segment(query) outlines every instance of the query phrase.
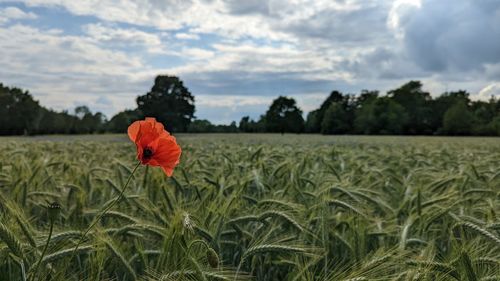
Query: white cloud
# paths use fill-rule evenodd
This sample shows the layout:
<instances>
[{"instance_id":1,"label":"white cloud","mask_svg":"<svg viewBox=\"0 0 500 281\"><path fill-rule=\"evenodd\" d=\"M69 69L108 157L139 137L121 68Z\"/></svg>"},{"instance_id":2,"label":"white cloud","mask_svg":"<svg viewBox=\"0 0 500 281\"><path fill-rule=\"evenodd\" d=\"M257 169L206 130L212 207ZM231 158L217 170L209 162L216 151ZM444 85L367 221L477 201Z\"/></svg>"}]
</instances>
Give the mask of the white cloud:
<instances>
[{"instance_id":1,"label":"white cloud","mask_svg":"<svg viewBox=\"0 0 500 281\"><path fill-rule=\"evenodd\" d=\"M14 7L0 8L0 76L4 82L27 88L40 97L42 103L61 108L72 106L80 99L104 110L109 114L134 105L134 97L147 91L155 75L162 74L178 75L193 87L200 113L205 108L213 109L214 119L223 107L236 116L248 107L262 112L276 95L294 95L304 111L312 110L334 89L354 92L366 88L384 91L398 86L411 79L420 79L435 95L447 90L462 89L483 95L498 85L500 66L498 62L498 39L488 38L488 34L497 34L500 10L496 1L364 0L247 0L85 0L0 0L0 3L22 2L27 6L24 10ZM43 18L43 13L36 15L29 10L33 7L57 8L57 12L89 16L92 20L78 27L69 36L63 22L48 29L17 24L15 19ZM445 12L449 8L444 3L453 3L449 9L461 16L452 19ZM111 103L97 100L98 95L106 95Z\"/></svg>"},{"instance_id":2,"label":"white cloud","mask_svg":"<svg viewBox=\"0 0 500 281\"><path fill-rule=\"evenodd\" d=\"M403 26L408 18L414 10L421 7L421 0L397 0L393 2L393 3L388 15L387 22L388 27L392 29L396 32L397 37L401 38L404 37L404 33Z\"/></svg>"},{"instance_id":3,"label":"white cloud","mask_svg":"<svg viewBox=\"0 0 500 281\"><path fill-rule=\"evenodd\" d=\"M183 58L184 57L188 59L201 60L205 60L213 58L215 54L211 51L199 48L186 48L181 51Z\"/></svg>"},{"instance_id":4,"label":"white cloud","mask_svg":"<svg viewBox=\"0 0 500 281\"><path fill-rule=\"evenodd\" d=\"M32 19L36 19L37 15L31 12L25 12L22 10L16 7L8 7L0 9L0 24L4 24L12 20Z\"/></svg>"},{"instance_id":5,"label":"white cloud","mask_svg":"<svg viewBox=\"0 0 500 281\"><path fill-rule=\"evenodd\" d=\"M284 34L272 30L267 22L257 17L235 17L224 12L225 8L223 1L189 0L138 0L134 1L104 0L75 1L71 0L19 0L29 6L46 6L51 7L58 6L63 7L75 15L91 15L105 21L119 22L152 27L164 30L177 30L185 26L191 26L193 32L214 33L219 33L225 36L241 37L250 35L254 37L276 39L283 38Z\"/></svg>"},{"instance_id":6,"label":"white cloud","mask_svg":"<svg viewBox=\"0 0 500 281\"><path fill-rule=\"evenodd\" d=\"M127 28L129 29L107 26L100 23L96 24L89 24L83 27L87 35L93 39L104 45L111 46L129 47L136 46L143 46L147 52L155 54L167 54L166 44L163 43L161 38L158 34L141 31L134 28Z\"/></svg>"},{"instance_id":7,"label":"white cloud","mask_svg":"<svg viewBox=\"0 0 500 281\"><path fill-rule=\"evenodd\" d=\"M475 98L483 100L489 100L492 96L498 98L500 98L500 82L496 82L489 85L480 90L478 94L474 96Z\"/></svg>"},{"instance_id":8,"label":"white cloud","mask_svg":"<svg viewBox=\"0 0 500 281\"><path fill-rule=\"evenodd\" d=\"M176 36L175 37L179 39L190 40L198 40L200 39L199 35L191 33L178 33L174 35Z\"/></svg>"},{"instance_id":9,"label":"white cloud","mask_svg":"<svg viewBox=\"0 0 500 281\"><path fill-rule=\"evenodd\" d=\"M132 28L128 29L117 28L107 27L100 23L98 24L90 24L83 27L86 32L93 38L100 41L123 41L126 43L132 44L157 45L161 44L161 41L157 35L136 30Z\"/></svg>"},{"instance_id":10,"label":"white cloud","mask_svg":"<svg viewBox=\"0 0 500 281\"><path fill-rule=\"evenodd\" d=\"M219 106L226 107L244 106L259 105L268 105L272 101L272 97L253 96L235 95L200 95L196 96L196 104L202 106L215 107Z\"/></svg>"},{"instance_id":11,"label":"white cloud","mask_svg":"<svg viewBox=\"0 0 500 281\"><path fill-rule=\"evenodd\" d=\"M0 61L0 76L4 83L28 89L44 105L58 109L67 109L72 107L75 102L82 101L87 101L94 105L96 96L105 95L113 101L112 105L102 109L109 115L121 110L123 105L133 106L135 96L144 91L144 81L138 79L137 74L148 70L141 59L126 53L114 50L107 50L98 46L94 39L88 37L66 36L52 30L46 31L23 25L14 25L0 29L0 48L1 52Z\"/></svg>"},{"instance_id":12,"label":"white cloud","mask_svg":"<svg viewBox=\"0 0 500 281\"><path fill-rule=\"evenodd\" d=\"M315 52L305 50L301 50L290 44L284 44L277 46L262 46L249 42L243 43L242 42L225 44L219 43L211 45L215 52L195 48L183 50L182 54L200 59L201 58L205 59L177 67L168 69L169 73L188 74L198 73L199 74L224 71L244 73L299 73L303 76L299 79L308 79L312 80L323 79L348 79L347 74L340 71L333 72L336 57L325 57Z\"/></svg>"}]
</instances>

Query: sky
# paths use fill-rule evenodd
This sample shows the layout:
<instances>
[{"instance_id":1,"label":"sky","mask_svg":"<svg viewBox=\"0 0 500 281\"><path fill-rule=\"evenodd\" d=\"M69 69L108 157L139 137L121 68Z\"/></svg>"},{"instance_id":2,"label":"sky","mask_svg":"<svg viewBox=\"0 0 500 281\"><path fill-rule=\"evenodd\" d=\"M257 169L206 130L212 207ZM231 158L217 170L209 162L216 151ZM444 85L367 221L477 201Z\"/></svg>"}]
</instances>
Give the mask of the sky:
<instances>
[{"instance_id":1,"label":"sky","mask_svg":"<svg viewBox=\"0 0 500 281\"><path fill-rule=\"evenodd\" d=\"M400 86L410 80L422 80L425 89L436 96L446 91L464 89L470 92L473 99L487 99L493 95L500 97L500 1L494 0L181 0L0 0L0 83L26 89L44 106L57 110L71 110L78 105L86 105L93 111L102 111L109 119L119 111L136 107L135 98L150 91L156 74L178 75L195 97L196 117L220 124L227 124L246 115L257 118L266 111L273 99L281 95L293 97L305 114L317 108L333 89L354 95L364 89L386 91Z\"/></svg>"}]
</instances>

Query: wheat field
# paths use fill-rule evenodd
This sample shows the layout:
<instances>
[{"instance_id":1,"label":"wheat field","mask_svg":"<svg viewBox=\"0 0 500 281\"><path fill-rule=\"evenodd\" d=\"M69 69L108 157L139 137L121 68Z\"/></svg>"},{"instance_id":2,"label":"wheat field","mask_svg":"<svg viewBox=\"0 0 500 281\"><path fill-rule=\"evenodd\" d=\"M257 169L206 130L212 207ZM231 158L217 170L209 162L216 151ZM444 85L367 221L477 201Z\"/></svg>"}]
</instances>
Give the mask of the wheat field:
<instances>
[{"instance_id":1,"label":"wheat field","mask_svg":"<svg viewBox=\"0 0 500 281\"><path fill-rule=\"evenodd\" d=\"M500 138L374 137L333 137L298 135L235 135L180 135L177 140L183 149L181 162L170 179L158 168L141 166L133 176L124 197L90 231L76 251L75 247L83 232L101 210L110 204L118 194L136 163L134 145L122 135L19 138L0 138L0 280L303 280L468 280L500 280ZM60 204L60 212L50 213L49 205Z\"/></svg>"}]
</instances>

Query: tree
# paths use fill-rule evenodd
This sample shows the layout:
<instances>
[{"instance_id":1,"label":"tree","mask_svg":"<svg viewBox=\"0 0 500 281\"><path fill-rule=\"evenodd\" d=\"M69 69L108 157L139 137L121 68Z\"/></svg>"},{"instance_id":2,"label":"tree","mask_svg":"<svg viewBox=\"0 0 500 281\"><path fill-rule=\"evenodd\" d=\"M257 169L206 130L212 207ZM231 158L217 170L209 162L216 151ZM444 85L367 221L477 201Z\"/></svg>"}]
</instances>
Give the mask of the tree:
<instances>
[{"instance_id":1,"label":"tree","mask_svg":"<svg viewBox=\"0 0 500 281\"><path fill-rule=\"evenodd\" d=\"M493 120L497 115L500 116L500 109L496 109L496 98L492 97L488 102L482 101L472 101L470 108L475 117L475 121L477 122L477 126L474 127L473 133L477 135L496 135L496 131Z\"/></svg>"},{"instance_id":2,"label":"tree","mask_svg":"<svg viewBox=\"0 0 500 281\"><path fill-rule=\"evenodd\" d=\"M321 125L321 134L343 134L347 133L350 129L350 122L349 117L347 113L341 103L333 102L324 114L323 119Z\"/></svg>"},{"instance_id":3,"label":"tree","mask_svg":"<svg viewBox=\"0 0 500 281\"><path fill-rule=\"evenodd\" d=\"M444 115L443 120L443 129L446 134L453 135L470 135L472 132L473 126L475 122L475 117L469 110L465 102L458 102L448 109Z\"/></svg>"},{"instance_id":4,"label":"tree","mask_svg":"<svg viewBox=\"0 0 500 281\"><path fill-rule=\"evenodd\" d=\"M356 112L355 126L357 133L368 134L399 134L403 133L403 126L408 118L403 107L388 97L382 97L378 98L374 97L366 100Z\"/></svg>"},{"instance_id":5,"label":"tree","mask_svg":"<svg viewBox=\"0 0 500 281\"><path fill-rule=\"evenodd\" d=\"M0 134L8 135L9 134L31 134L35 132L38 124L37 119L41 107L37 101L35 101L28 91L24 91L18 88L9 88L0 83Z\"/></svg>"},{"instance_id":6,"label":"tree","mask_svg":"<svg viewBox=\"0 0 500 281\"><path fill-rule=\"evenodd\" d=\"M91 112L89 108L87 106L83 105L84 106L77 106L74 110L76 118L77 117L81 120L87 115L91 114Z\"/></svg>"},{"instance_id":7,"label":"tree","mask_svg":"<svg viewBox=\"0 0 500 281\"><path fill-rule=\"evenodd\" d=\"M360 94L356 99L354 103L354 107L356 108L360 108L365 104L369 103L377 99L379 95L379 91L373 90L362 90Z\"/></svg>"},{"instance_id":8,"label":"tree","mask_svg":"<svg viewBox=\"0 0 500 281\"><path fill-rule=\"evenodd\" d=\"M431 126L431 113L430 102L432 98L428 92L424 92L422 88L423 84L419 81L411 81L398 88L388 92L388 96L403 107L408 117L406 122L403 126L403 130L405 134L431 134L433 130Z\"/></svg>"},{"instance_id":9,"label":"tree","mask_svg":"<svg viewBox=\"0 0 500 281\"><path fill-rule=\"evenodd\" d=\"M119 133L126 132L129 125L135 121L140 119L141 117L141 113L136 110L125 110L123 111L118 113L110 119L106 126L108 131Z\"/></svg>"},{"instance_id":10,"label":"tree","mask_svg":"<svg viewBox=\"0 0 500 281\"><path fill-rule=\"evenodd\" d=\"M288 132L299 133L303 131L304 127L304 121L302 115L302 111L297 107L294 99L281 96L275 99L266 113L264 119L265 119L266 129L267 132L277 132L282 133Z\"/></svg>"},{"instance_id":11,"label":"tree","mask_svg":"<svg viewBox=\"0 0 500 281\"><path fill-rule=\"evenodd\" d=\"M245 116L243 117L242 117L239 123L239 130L242 132L252 132L250 122L250 118L249 116Z\"/></svg>"},{"instance_id":12,"label":"tree","mask_svg":"<svg viewBox=\"0 0 500 281\"><path fill-rule=\"evenodd\" d=\"M159 122L163 123L166 129L172 132L186 132L190 123L194 117L195 108L193 96L178 77L172 76L157 76L151 91L146 94L137 98L138 110L146 117L155 117Z\"/></svg>"},{"instance_id":13,"label":"tree","mask_svg":"<svg viewBox=\"0 0 500 281\"><path fill-rule=\"evenodd\" d=\"M310 133L318 133L322 131L321 126L323 119L325 113L332 103L337 103L341 104L343 108L347 110L347 108L349 105L349 96L344 96L341 92L334 90L330 94L321 105L318 109L313 111L308 114L306 124L306 131Z\"/></svg>"},{"instance_id":14,"label":"tree","mask_svg":"<svg viewBox=\"0 0 500 281\"><path fill-rule=\"evenodd\" d=\"M308 133L317 133L321 131L321 126L320 113L319 109L312 111L308 113L305 124L305 131Z\"/></svg>"},{"instance_id":15,"label":"tree","mask_svg":"<svg viewBox=\"0 0 500 281\"><path fill-rule=\"evenodd\" d=\"M469 93L463 90L458 91L446 92L441 95L430 102L431 112L430 116L431 124L432 129L435 134L440 134L444 133L443 128L444 113L449 109L454 105L461 102L461 103L470 104Z\"/></svg>"},{"instance_id":16,"label":"tree","mask_svg":"<svg viewBox=\"0 0 500 281\"><path fill-rule=\"evenodd\" d=\"M94 133L102 130L106 121L105 117L102 113L98 112L93 114L87 106L77 106L74 111L77 118L74 123L74 128L75 126L76 133L84 133L82 134Z\"/></svg>"},{"instance_id":17,"label":"tree","mask_svg":"<svg viewBox=\"0 0 500 281\"><path fill-rule=\"evenodd\" d=\"M491 130L492 133L490 134L493 135L500 136L500 112L497 117L496 117L488 124L489 130Z\"/></svg>"},{"instance_id":18,"label":"tree","mask_svg":"<svg viewBox=\"0 0 500 281\"><path fill-rule=\"evenodd\" d=\"M189 124L188 131L188 132L193 133L202 133L213 132L214 130L215 129L213 124L207 120L204 119L200 120L197 119L195 120Z\"/></svg>"}]
</instances>

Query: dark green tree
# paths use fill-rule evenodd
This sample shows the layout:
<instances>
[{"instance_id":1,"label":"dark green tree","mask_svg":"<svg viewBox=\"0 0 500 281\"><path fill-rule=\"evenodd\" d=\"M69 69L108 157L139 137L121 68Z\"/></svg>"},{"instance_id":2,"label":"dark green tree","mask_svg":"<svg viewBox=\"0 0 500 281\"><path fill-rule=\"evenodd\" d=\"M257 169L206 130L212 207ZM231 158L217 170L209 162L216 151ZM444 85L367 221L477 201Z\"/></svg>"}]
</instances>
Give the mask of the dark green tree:
<instances>
[{"instance_id":1,"label":"dark green tree","mask_svg":"<svg viewBox=\"0 0 500 281\"><path fill-rule=\"evenodd\" d=\"M488 124L489 132L493 132L490 134L493 135L500 136L500 113L497 117L493 118L493 120Z\"/></svg>"},{"instance_id":2,"label":"dark green tree","mask_svg":"<svg viewBox=\"0 0 500 281\"><path fill-rule=\"evenodd\" d=\"M407 115L403 107L390 98L388 97L371 97L370 99L366 99L358 109L356 112L355 127L357 133L366 134L403 134L403 127L407 119Z\"/></svg>"},{"instance_id":3,"label":"dark green tree","mask_svg":"<svg viewBox=\"0 0 500 281\"><path fill-rule=\"evenodd\" d=\"M342 104L345 110L348 105L349 100L349 96L344 96L341 92L334 90L330 94L321 105L318 109L309 113L307 117L306 126L306 132L313 133L318 133L322 131L321 126L323 119L325 113L332 103L337 103Z\"/></svg>"},{"instance_id":4,"label":"dark green tree","mask_svg":"<svg viewBox=\"0 0 500 281\"><path fill-rule=\"evenodd\" d=\"M294 99L281 96L274 100L267 112L264 118L267 132L277 132L282 133L288 132L299 133L303 131L304 127L304 120L302 116L302 111L298 108Z\"/></svg>"},{"instance_id":5,"label":"dark green tree","mask_svg":"<svg viewBox=\"0 0 500 281\"><path fill-rule=\"evenodd\" d=\"M379 91L369 90L362 90L359 96L357 96L357 97L353 103L354 104L354 108L358 109L362 107L362 106L371 102L372 102L377 99L379 95Z\"/></svg>"},{"instance_id":6,"label":"dark green tree","mask_svg":"<svg viewBox=\"0 0 500 281\"><path fill-rule=\"evenodd\" d=\"M172 132L186 132L190 123L194 117L195 108L194 101L194 97L179 78L174 76L157 76L151 91L146 94L137 98L138 110L146 117L155 117L158 121L163 123L166 129Z\"/></svg>"},{"instance_id":7,"label":"dark green tree","mask_svg":"<svg viewBox=\"0 0 500 281\"><path fill-rule=\"evenodd\" d=\"M77 118L74 125L77 133L84 134L99 132L104 130L106 119L102 113L98 112L93 114L87 106L79 106L75 108L75 115Z\"/></svg>"},{"instance_id":8,"label":"dark green tree","mask_svg":"<svg viewBox=\"0 0 500 281\"><path fill-rule=\"evenodd\" d=\"M471 102L469 98L469 93L463 90L458 91L446 92L434 99L430 102L431 112L430 116L431 124L432 129L435 134L444 134L443 127L443 121L444 115L449 108L458 103L468 104Z\"/></svg>"},{"instance_id":9,"label":"dark green tree","mask_svg":"<svg viewBox=\"0 0 500 281\"><path fill-rule=\"evenodd\" d=\"M323 119L321 125L321 134L344 134L350 131L350 118L346 110L343 105L337 102L333 102L324 114Z\"/></svg>"},{"instance_id":10,"label":"dark green tree","mask_svg":"<svg viewBox=\"0 0 500 281\"><path fill-rule=\"evenodd\" d=\"M134 109L136 110L125 110L120 112L115 115L108 121L107 126L107 130L111 132L119 133L126 132L129 125L135 121L140 119L141 118L141 114L138 110Z\"/></svg>"},{"instance_id":11,"label":"dark green tree","mask_svg":"<svg viewBox=\"0 0 500 281\"><path fill-rule=\"evenodd\" d=\"M405 124L403 124L403 133L408 134L432 134L433 128L432 130L431 111L430 102L432 98L428 92L423 91L421 81L411 81L398 88L388 92L388 96L403 107L408 117Z\"/></svg>"},{"instance_id":12,"label":"dark green tree","mask_svg":"<svg viewBox=\"0 0 500 281\"><path fill-rule=\"evenodd\" d=\"M496 99L492 96L488 102L484 101L472 101L470 107L471 111L474 115L477 126L475 126L473 130L473 134L478 135L496 135L496 130L492 122L496 116L500 116L500 109L497 109L496 104Z\"/></svg>"},{"instance_id":13,"label":"dark green tree","mask_svg":"<svg viewBox=\"0 0 500 281\"><path fill-rule=\"evenodd\" d=\"M14 135L25 134L32 134L36 132L37 127L39 124L39 119L38 117L40 113L41 107L37 101L35 101L28 91L24 91L18 88L9 88L0 83L0 134L5 135L16 134Z\"/></svg>"},{"instance_id":14,"label":"dark green tree","mask_svg":"<svg viewBox=\"0 0 500 281\"><path fill-rule=\"evenodd\" d=\"M311 111L307 115L307 116L305 124L305 132L308 133L317 133L321 131L321 126L320 113L319 109Z\"/></svg>"},{"instance_id":15,"label":"dark green tree","mask_svg":"<svg viewBox=\"0 0 500 281\"><path fill-rule=\"evenodd\" d=\"M65 134L76 133L75 125L78 121L78 117L71 115L66 111L61 112L57 112L43 108L40 115L40 124L37 133L42 134Z\"/></svg>"},{"instance_id":16,"label":"dark green tree","mask_svg":"<svg viewBox=\"0 0 500 281\"><path fill-rule=\"evenodd\" d=\"M469 109L465 102L458 102L448 109L444 115L443 120L443 130L446 134L451 135L468 135L472 134L475 121L475 117L473 113Z\"/></svg>"},{"instance_id":17,"label":"dark green tree","mask_svg":"<svg viewBox=\"0 0 500 281\"><path fill-rule=\"evenodd\" d=\"M216 127L207 120L203 119L200 119L202 120L197 119L195 120L194 120L190 123L188 128L188 132L193 133L203 133L214 132L215 128Z\"/></svg>"},{"instance_id":18,"label":"dark green tree","mask_svg":"<svg viewBox=\"0 0 500 281\"><path fill-rule=\"evenodd\" d=\"M242 117L239 123L239 131L244 132L252 132L252 130L250 122L250 118L249 116L246 116Z\"/></svg>"}]
</instances>

